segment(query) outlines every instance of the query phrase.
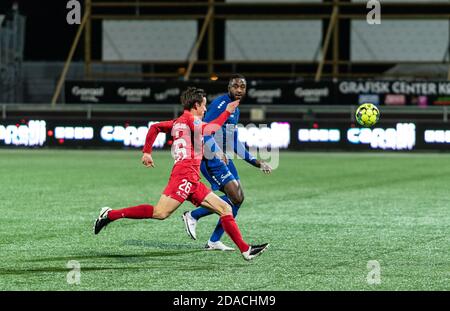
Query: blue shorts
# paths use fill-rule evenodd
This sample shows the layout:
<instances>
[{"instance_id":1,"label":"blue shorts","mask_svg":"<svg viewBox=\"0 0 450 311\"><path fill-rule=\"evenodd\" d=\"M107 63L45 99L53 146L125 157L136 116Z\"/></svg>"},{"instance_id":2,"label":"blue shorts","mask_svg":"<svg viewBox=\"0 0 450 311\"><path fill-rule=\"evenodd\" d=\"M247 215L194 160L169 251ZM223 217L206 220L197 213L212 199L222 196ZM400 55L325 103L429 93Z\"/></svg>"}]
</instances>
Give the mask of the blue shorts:
<instances>
[{"instance_id":1,"label":"blue shorts","mask_svg":"<svg viewBox=\"0 0 450 311\"><path fill-rule=\"evenodd\" d=\"M239 177L236 169L232 160L228 160L228 165L217 159L209 160L202 160L200 168L203 175L209 182L213 191L220 190L222 191L224 186L229 182L235 180L239 181Z\"/></svg>"}]
</instances>

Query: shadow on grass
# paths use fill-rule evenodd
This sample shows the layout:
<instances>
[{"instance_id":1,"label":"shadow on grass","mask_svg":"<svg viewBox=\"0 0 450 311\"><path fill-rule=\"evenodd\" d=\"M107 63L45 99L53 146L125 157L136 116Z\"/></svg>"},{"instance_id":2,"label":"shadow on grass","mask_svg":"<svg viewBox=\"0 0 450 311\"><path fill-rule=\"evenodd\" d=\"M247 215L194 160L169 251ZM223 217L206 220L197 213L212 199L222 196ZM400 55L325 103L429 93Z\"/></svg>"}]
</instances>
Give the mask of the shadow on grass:
<instances>
[{"instance_id":1,"label":"shadow on grass","mask_svg":"<svg viewBox=\"0 0 450 311\"><path fill-rule=\"evenodd\" d=\"M217 271L220 267L220 265L215 263L201 263L201 265L196 266L189 262L179 262L173 265L162 263L156 265L154 264L147 266L124 266L124 265L109 267L96 266L92 265L88 266L81 264L81 273L89 272L114 271L116 270L122 273L126 271L141 271L156 270L161 271L165 270L172 271ZM0 275L27 275L43 273L67 273L72 270L63 266L31 268L15 269L0 268ZM189 265L187 266L179 266L184 263Z\"/></svg>"},{"instance_id":2,"label":"shadow on grass","mask_svg":"<svg viewBox=\"0 0 450 311\"><path fill-rule=\"evenodd\" d=\"M160 251L152 252L148 252L141 254L114 254L98 253L87 255L77 255L39 258L28 260L29 263L61 262L61 265L49 267L28 268L16 269L0 268L0 275L22 275L40 273L67 273L72 269L65 267L67 261L74 260L79 260L81 265L81 272L94 271L120 271L147 270L194 271L215 271L223 265L223 261L219 260L216 262L208 262L190 261L183 259L171 259L166 257L171 257L182 256L188 254L203 252L202 250L197 250L193 251L176 251L164 252ZM101 262L96 266L95 260L101 260L104 259L119 259L120 262L114 262L108 267L104 267L105 263ZM133 264L151 260L153 258L159 258L149 264L136 266L129 266ZM84 263L83 260L90 260L95 262Z\"/></svg>"},{"instance_id":3,"label":"shadow on grass","mask_svg":"<svg viewBox=\"0 0 450 311\"><path fill-rule=\"evenodd\" d=\"M221 252L215 254L222 255L213 259L209 256L208 260L198 260L197 256L195 260L186 260L186 258L176 258L179 256L198 253L211 254L211 252L206 252L201 249L197 250L171 251L159 251L147 252L139 254L115 254L98 252L90 254L73 254L68 256L44 257L28 260L25 261L31 264L36 263L62 262L59 266L32 268L34 267L17 269L0 268L0 275L18 275L53 272L60 273L66 273L71 270L65 267L66 263L71 260L76 260L80 262L82 272L93 271L115 271L151 270L188 271L216 271L223 268L223 263L229 259ZM105 263L105 259L115 259L119 261ZM249 265L244 263L239 265L234 264L233 267ZM104 264L111 264L105 268ZM144 262L149 262L146 264L141 264Z\"/></svg>"},{"instance_id":4,"label":"shadow on grass","mask_svg":"<svg viewBox=\"0 0 450 311\"><path fill-rule=\"evenodd\" d=\"M101 271L116 270L120 271L135 270L151 270L156 269L160 270L193 271L215 271L222 268L224 263L230 257L224 256L223 252L213 252L217 255L222 255L211 259L211 252L207 252L196 245L191 245L171 243L163 243L154 241L132 240L127 240L123 242L122 246L137 246L140 248L160 248L160 250L151 250L145 249L145 252L129 253L129 247L126 253L113 253L117 251L93 251L89 253L77 254L72 254L65 256L45 257L23 260L29 264L40 263L61 262L61 265L54 267L47 267L14 269L0 268L0 275L17 275L52 272L62 272L66 273L71 270L65 267L66 263L71 260L75 260L80 261L81 267L81 271ZM199 260L198 256L194 256L196 260L186 260L185 255L193 255L201 253L205 254L205 260ZM104 264L110 264L111 266L105 268ZM130 265L142 263L138 266L130 266ZM148 261L148 264L141 264Z\"/></svg>"},{"instance_id":5,"label":"shadow on grass","mask_svg":"<svg viewBox=\"0 0 450 311\"><path fill-rule=\"evenodd\" d=\"M141 253L133 254L116 254L97 252L92 253L87 255L85 254L75 254L67 256L45 257L28 260L26 261L30 262L36 262L59 261L79 260L100 259L116 259L123 262L135 262L151 260L153 258L167 257L182 256L188 254L203 252L202 250L187 250L182 251L157 251Z\"/></svg>"},{"instance_id":6,"label":"shadow on grass","mask_svg":"<svg viewBox=\"0 0 450 311\"><path fill-rule=\"evenodd\" d=\"M25 275L41 273L66 273L72 270L65 267L66 262L70 260L80 260L81 266L81 272L86 272L91 271L96 272L117 270L122 272L129 271L147 270L170 271L215 271L223 269L223 263L228 259L221 256L221 258L213 261L201 261L197 260L193 261L182 259L172 259L164 257L173 257L182 255L202 252L207 253L202 250L194 251L162 252L149 252L142 254L104 254L100 253L89 255L78 255L40 258L29 260L30 263L37 262L43 262L60 261L61 265L49 267L28 268L16 269L0 268L0 275ZM122 260L119 263L115 262L108 267L100 266L105 264L104 262L96 266L94 262L85 263L81 260L86 260L107 259L112 258ZM145 261L159 257L159 260L154 261L147 265L131 266L133 263ZM237 267L243 267L249 264L233 264L233 269Z\"/></svg>"},{"instance_id":7,"label":"shadow on grass","mask_svg":"<svg viewBox=\"0 0 450 311\"><path fill-rule=\"evenodd\" d=\"M67 256L55 257L47 257L32 259L26 261L35 262L58 261L65 260L97 259L105 258L103 259L115 259L126 262L129 261L145 261L152 258L163 257L171 257L204 252L204 250L195 245L191 245L172 243L164 243L155 241L133 240L125 240L121 246L137 246L141 248L157 248L161 249L143 253L123 254L115 254L96 251L91 252L88 254L75 254Z\"/></svg>"},{"instance_id":8,"label":"shadow on grass","mask_svg":"<svg viewBox=\"0 0 450 311\"><path fill-rule=\"evenodd\" d=\"M72 270L64 267L42 267L40 268L18 269L10 269L0 268L0 275L22 275L26 274L45 273L66 273ZM82 267L82 271L94 271L117 270L135 270L146 269L142 267Z\"/></svg>"}]
</instances>

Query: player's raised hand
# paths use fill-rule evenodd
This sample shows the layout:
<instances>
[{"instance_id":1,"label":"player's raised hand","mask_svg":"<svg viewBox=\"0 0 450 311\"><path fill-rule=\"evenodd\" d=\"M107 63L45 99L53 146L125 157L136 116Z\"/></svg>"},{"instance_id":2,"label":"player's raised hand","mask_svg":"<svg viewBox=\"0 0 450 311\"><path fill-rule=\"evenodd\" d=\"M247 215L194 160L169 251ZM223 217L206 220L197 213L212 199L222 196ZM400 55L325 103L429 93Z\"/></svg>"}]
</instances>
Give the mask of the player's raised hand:
<instances>
[{"instance_id":1,"label":"player's raised hand","mask_svg":"<svg viewBox=\"0 0 450 311\"><path fill-rule=\"evenodd\" d=\"M145 166L150 168L151 167L155 167L154 161L153 160L151 154L147 153L144 153L142 157L142 162L144 165Z\"/></svg>"},{"instance_id":2,"label":"player's raised hand","mask_svg":"<svg viewBox=\"0 0 450 311\"><path fill-rule=\"evenodd\" d=\"M269 174L273 171L272 170L271 166L263 161L257 160L257 162L256 162L258 167L264 172L262 173Z\"/></svg>"},{"instance_id":3,"label":"player's raised hand","mask_svg":"<svg viewBox=\"0 0 450 311\"><path fill-rule=\"evenodd\" d=\"M237 101L230 102L227 106L226 110L230 112L231 113L233 113L238 106L239 106L240 102L240 100L235 100Z\"/></svg>"}]
</instances>

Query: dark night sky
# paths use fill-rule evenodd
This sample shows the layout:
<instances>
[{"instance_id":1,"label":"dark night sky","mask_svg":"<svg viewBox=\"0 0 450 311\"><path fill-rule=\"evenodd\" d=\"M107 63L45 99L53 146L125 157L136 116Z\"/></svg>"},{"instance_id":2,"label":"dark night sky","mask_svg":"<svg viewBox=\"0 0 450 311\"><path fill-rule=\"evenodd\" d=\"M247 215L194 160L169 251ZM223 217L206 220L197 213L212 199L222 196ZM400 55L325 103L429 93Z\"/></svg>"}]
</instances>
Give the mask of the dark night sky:
<instances>
[{"instance_id":1,"label":"dark night sky","mask_svg":"<svg viewBox=\"0 0 450 311\"><path fill-rule=\"evenodd\" d=\"M27 17L26 24L25 55L25 60L64 60L67 56L79 25L68 25L66 21L66 16L69 10L66 8L67 0L19 0L19 12ZM13 0L0 0L0 14L5 14L11 7ZM75 60L81 58L83 50L83 40L81 40L75 55ZM95 50L94 54L99 55L98 50L101 44L96 44Z\"/></svg>"},{"instance_id":2,"label":"dark night sky","mask_svg":"<svg viewBox=\"0 0 450 311\"><path fill-rule=\"evenodd\" d=\"M79 25L68 25L66 21L66 16L69 11L66 7L68 0L0 0L0 14L4 14L10 9L13 2L15 1L19 3L19 11L28 18L26 24L25 55L25 59L34 61L43 60L57 60L61 61L66 59L77 30ZM92 23L92 55L93 59L101 59L102 50L102 43L101 20L94 20ZM83 59L84 45L84 40L81 38L73 60L78 60ZM82 15L84 11L84 0L78 0L82 6ZM121 1L119 0L98 0L99 2L104 1ZM180 1L178 0L164 0L167 1ZM200 1L198 0L184 0L187 1Z\"/></svg>"}]
</instances>

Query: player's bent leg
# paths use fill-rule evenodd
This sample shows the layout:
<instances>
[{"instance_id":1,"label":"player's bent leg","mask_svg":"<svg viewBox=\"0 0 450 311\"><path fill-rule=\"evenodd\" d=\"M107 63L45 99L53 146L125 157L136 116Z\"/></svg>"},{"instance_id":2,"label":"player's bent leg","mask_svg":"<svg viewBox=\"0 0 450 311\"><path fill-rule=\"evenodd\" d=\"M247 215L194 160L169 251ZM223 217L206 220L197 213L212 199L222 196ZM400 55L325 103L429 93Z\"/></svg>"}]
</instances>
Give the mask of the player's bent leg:
<instances>
[{"instance_id":1,"label":"player's bent leg","mask_svg":"<svg viewBox=\"0 0 450 311\"><path fill-rule=\"evenodd\" d=\"M219 214L224 230L238 247L241 253L245 252L249 250L249 246L243 239L240 231L233 217L232 212L231 206L224 201L211 191L205 198L201 205L206 207L210 209L215 213Z\"/></svg>"},{"instance_id":2,"label":"player's bent leg","mask_svg":"<svg viewBox=\"0 0 450 311\"><path fill-rule=\"evenodd\" d=\"M209 163L212 161L202 161L201 167L201 171L203 175L209 182L213 191L220 189L223 193L223 188L226 184L235 179L234 175L230 171L228 167L223 162L219 161L218 163L213 164ZM210 215L211 211L203 207L200 207L191 212L190 211L190 216L196 220L198 220L203 217ZM232 205L232 202L228 202Z\"/></svg>"},{"instance_id":3,"label":"player's bent leg","mask_svg":"<svg viewBox=\"0 0 450 311\"><path fill-rule=\"evenodd\" d=\"M231 206L233 210L234 215L234 210L238 210L244 199L243 193L241 189L239 181L233 179L228 182L221 190L223 192L227 195L223 196L219 197L226 202ZM208 215L212 214L211 210L209 210L203 207L200 207L191 212L188 212L190 217L195 221L197 221L201 218Z\"/></svg>"},{"instance_id":4,"label":"player's bent leg","mask_svg":"<svg viewBox=\"0 0 450 311\"><path fill-rule=\"evenodd\" d=\"M142 204L140 205L134 206L116 210L110 210L107 214L107 216L110 221L114 221L123 218L137 219L141 219L152 218L154 206L146 204Z\"/></svg>"},{"instance_id":5,"label":"player's bent leg","mask_svg":"<svg viewBox=\"0 0 450 311\"><path fill-rule=\"evenodd\" d=\"M97 234L112 221L123 218L140 219L151 218L153 213L153 206L146 204L142 204L137 206L129 207L123 209L113 210L111 208L107 207L102 208L98 217L94 223L94 234Z\"/></svg>"},{"instance_id":6,"label":"player's bent leg","mask_svg":"<svg viewBox=\"0 0 450 311\"><path fill-rule=\"evenodd\" d=\"M196 228L198 221L198 219L193 216L194 211L195 212L200 212L203 218L203 216L213 214L213 207L208 203L204 201L200 204L204 206L200 207L199 207L193 211L185 211L182 216L182 219L184 223L186 232L193 240L197 240L196 233Z\"/></svg>"},{"instance_id":7,"label":"player's bent leg","mask_svg":"<svg viewBox=\"0 0 450 311\"><path fill-rule=\"evenodd\" d=\"M162 195L157 205L155 206L150 205L146 204L142 204L137 206L129 207L123 209L113 210L111 208L107 207L102 208L99 215L94 224L94 234L97 234L105 227L111 222L122 218L137 219L149 219L147 218L161 219L161 220L166 218L182 203L178 201L165 195Z\"/></svg>"},{"instance_id":8,"label":"player's bent leg","mask_svg":"<svg viewBox=\"0 0 450 311\"><path fill-rule=\"evenodd\" d=\"M202 206L207 208L211 210L212 212L217 213L220 217L225 216L227 215L232 216L232 211L231 206L219 197L214 193L210 192L204 199L201 203Z\"/></svg>"},{"instance_id":9,"label":"player's bent leg","mask_svg":"<svg viewBox=\"0 0 450 311\"><path fill-rule=\"evenodd\" d=\"M234 251L234 248L227 246L219 240L212 241L210 238L205 245L205 250L209 250L228 251ZM202 205L213 213L215 209L214 205L210 203L205 200L205 201L202 202ZM221 225L220 229L222 230L222 235L224 231ZM195 223L195 225L197 224L197 220L194 219ZM218 202L218 204L223 204L223 202ZM227 203L230 204L230 203L224 200L226 204ZM218 223L221 223L220 219ZM194 225L194 229L195 231L195 227ZM188 216L190 215L185 215Z\"/></svg>"},{"instance_id":10,"label":"player's bent leg","mask_svg":"<svg viewBox=\"0 0 450 311\"><path fill-rule=\"evenodd\" d=\"M190 212L188 212L190 217L196 221L206 216L213 214L213 212L209 209L202 206L201 206Z\"/></svg>"},{"instance_id":11,"label":"player's bent leg","mask_svg":"<svg viewBox=\"0 0 450 311\"><path fill-rule=\"evenodd\" d=\"M222 180L222 184L221 191L225 193L225 195L220 197L232 206L233 216L236 218L239 209L244 200L244 193L242 189L242 186L239 180L239 176L236 168L232 160L230 159L226 167L227 175L219 175L222 176L226 176L228 177ZM224 232L222 225L220 220L219 220L207 244L212 245L217 245L222 237Z\"/></svg>"},{"instance_id":12,"label":"player's bent leg","mask_svg":"<svg viewBox=\"0 0 450 311\"><path fill-rule=\"evenodd\" d=\"M243 240L242 235L236 223L231 211L231 207L226 202L221 199L215 194L211 191L205 198L201 205L209 208L221 216L220 218L223 228L237 246L239 249L245 260L249 261L255 258L261 254L266 250L269 245L270 244L266 243L259 245L249 245Z\"/></svg>"},{"instance_id":13,"label":"player's bent leg","mask_svg":"<svg viewBox=\"0 0 450 311\"><path fill-rule=\"evenodd\" d=\"M234 219L236 217L240 206L243 201L243 193L239 181L235 180L231 180L225 184L222 190L227 195L221 196L221 200L222 199L231 205ZM219 220L205 247L207 249L231 250L231 248L223 244L220 240L224 234L224 230L222 226L221 221Z\"/></svg>"},{"instance_id":14,"label":"player's bent leg","mask_svg":"<svg viewBox=\"0 0 450 311\"><path fill-rule=\"evenodd\" d=\"M244 193L241 186L240 182L237 180L232 180L223 186L223 191L227 196L230 200L232 204L236 206L240 206L243 203L244 199Z\"/></svg>"},{"instance_id":15,"label":"player's bent leg","mask_svg":"<svg viewBox=\"0 0 450 311\"><path fill-rule=\"evenodd\" d=\"M181 204L181 202L163 194L155 207L154 206L153 216L152 218L156 219L163 220L169 217Z\"/></svg>"},{"instance_id":16,"label":"player's bent leg","mask_svg":"<svg viewBox=\"0 0 450 311\"><path fill-rule=\"evenodd\" d=\"M238 207L243 203L244 199L244 192L241 184L240 181L239 175L233 161L232 162L231 158L227 166L227 167L233 177L233 180L228 180L222 184L224 185L222 191L229 197L233 204L233 205L237 205Z\"/></svg>"},{"instance_id":17,"label":"player's bent leg","mask_svg":"<svg viewBox=\"0 0 450 311\"><path fill-rule=\"evenodd\" d=\"M207 212L205 213L202 210L202 214L210 214L217 212L213 205L206 201L206 198L212 193L211 189L207 188L204 184L200 182L200 183L196 184L194 192L191 195L189 199L194 205L198 207L203 205L203 207L197 208L194 212L201 209ZM192 216L192 212L187 211L183 213L182 218L185 226L185 230L192 239L196 240L196 228L198 220Z\"/></svg>"}]
</instances>

